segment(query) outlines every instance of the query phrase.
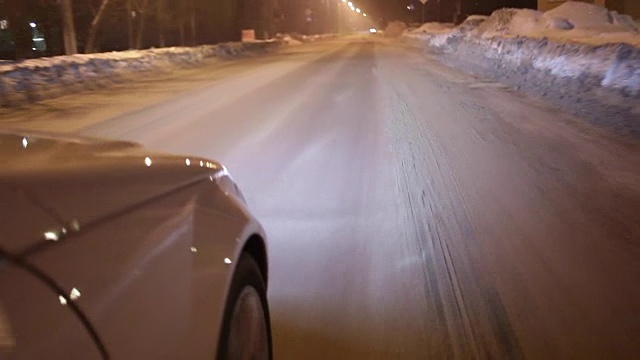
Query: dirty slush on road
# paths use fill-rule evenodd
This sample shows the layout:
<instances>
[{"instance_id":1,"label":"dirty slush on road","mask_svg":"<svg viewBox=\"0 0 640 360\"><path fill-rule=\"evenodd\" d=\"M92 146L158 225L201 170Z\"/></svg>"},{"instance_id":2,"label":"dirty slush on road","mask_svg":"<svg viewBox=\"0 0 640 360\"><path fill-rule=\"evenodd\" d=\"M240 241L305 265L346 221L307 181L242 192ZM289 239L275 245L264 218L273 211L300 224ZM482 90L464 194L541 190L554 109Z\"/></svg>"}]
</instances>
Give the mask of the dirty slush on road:
<instances>
[{"instance_id":1,"label":"dirty slush on road","mask_svg":"<svg viewBox=\"0 0 640 360\"><path fill-rule=\"evenodd\" d=\"M397 167L398 192L405 195L404 236L412 239L424 262L425 298L429 318L425 320L429 334L425 357L470 358L524 358L499 295L485 274L479 261L480 247L474 236L474 230L454 174L447 162L447 158L430 129L427 123L416 118L398 93L391 93L390 98L390 107L396 116L390 130L394 140L393 148L399 163Z\"/></svg>"}]
</instances>

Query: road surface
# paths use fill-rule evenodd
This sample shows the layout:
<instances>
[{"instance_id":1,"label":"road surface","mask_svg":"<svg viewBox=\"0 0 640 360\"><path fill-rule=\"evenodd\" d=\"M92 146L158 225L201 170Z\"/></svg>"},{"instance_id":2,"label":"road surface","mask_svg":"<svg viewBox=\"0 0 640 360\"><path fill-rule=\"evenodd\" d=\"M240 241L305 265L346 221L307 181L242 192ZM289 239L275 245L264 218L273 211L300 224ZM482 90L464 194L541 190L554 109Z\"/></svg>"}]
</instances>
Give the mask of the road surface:
<instances>
[{"instance_id":1,"label":"road surface","mask_svg":"<svg viewBox=\"0 0 640 360\"><path fill-rule=\"evenodd\" d=\"M575 358L638 358L640 354L640 150L636 140L620 138L496 84L447 68L429 55L396 41L373 37L343 39L286 49L276 54L182 70L99 91L68 96L18 110L1 110L2 126L67 132L137 141L153 149L206 156L227 163L269 236L271 268L270 296L276 359Z\"/></svg>"}]
</instances>

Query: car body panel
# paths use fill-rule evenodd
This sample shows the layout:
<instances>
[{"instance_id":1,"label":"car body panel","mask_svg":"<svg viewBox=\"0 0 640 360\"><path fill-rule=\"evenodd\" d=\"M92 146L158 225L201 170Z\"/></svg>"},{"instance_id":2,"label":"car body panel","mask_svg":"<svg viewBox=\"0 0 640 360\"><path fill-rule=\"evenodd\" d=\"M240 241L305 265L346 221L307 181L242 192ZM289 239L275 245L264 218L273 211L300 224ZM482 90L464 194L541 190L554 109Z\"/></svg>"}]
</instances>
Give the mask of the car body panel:
<instances>
[{"instance_id":1,"label":"car body panel","mask_svg":"<svg viewBox=\"0 0 640 360\"><path fill-rule=\"evenodd\" d=\"M0 248L10 252L18 252L26 247L42 241L46 229L57 228L61 226L57 219L46 213L44 209L32 201L28 196L17 187L6 184L0 187L0 197L2 205L0 207L0 237ZM16 226L16 224L24 224L24 226Z\"/></svg>"},{"instance_id":2,"label":"car body panel","mask_svg":"<svg viewBox=\"0 0 640 360\"><path fill-rule=\"evenodd\" d=\"M20 266L3 261L0 256L0 329L0 359L12 360L17 359L50 359L54 360L73 359L101 359L102 355L84 325L68 306L61 305L58 294L34 275Z\"/></svg>"},{"instance_id":3,"label":"car body panel","mask_svg":"<svg viewBox=\"0 0 640 360\"><path fill-rule=\"evenodd\" d=\"M54 278L69 292L76 287L82 294L77 303L96 328L113 358L189 358L194 359L205 358L215 352L227 292L236 260L251 227L251 219L241 212L229 212L229 205L212 192L209 184L200 184L198 192L189 188L132 211L125 216L113 220L69 238L62 243L28 257L29 262ZM113 229L130 229L121 232Z\"/></svg>"},{"instance_id":4,"label":"car body panel","mask_svg":"<svg viewBox=\"0 0 640 360\"><path fill-rule=\"evenodd\" d=\"M12 147L13 155L0 154L0 160L11 159L10 165L0 170L0 187L16 194L16 202L22 201L31 207L15 218L16 224L38 229L21 237L19 241L0 241L0 248L30 264L59 284L61 291L87 318L112 358L211 358L215 356L227 293L236 263L247 240L255 234L264 240L263 230L247 209L242 195L222 165L205 159L153 153L134 144L72 137L58 140L55 136L26 134L0 134L0 148ZM32 211L43 217L37 222L31 218ZM55 241L43 234L56 233ZM20 156L28 165L16 160ZM75 288L76 298L70 299ZM25 149L23 139L28 142Z\"/></svg>"},{"instance_id":5,"label":"car body panel","mask_svg":"<svg viewBox=\"0 0 640 360\"><path fill-rule=\"evenodd\" d=\"M226 171L222 165L205 159L153 153L135 144L127 142L112 142L90 138L68 136L63 139L44 135L0 133L0 183L5 189L10 188L23 195L57 220L60 225L58 229L40 228L40 239L44 238L44 232L68 230L97 222L101 219L176 189Z\"/></svg>"}]
</instances>

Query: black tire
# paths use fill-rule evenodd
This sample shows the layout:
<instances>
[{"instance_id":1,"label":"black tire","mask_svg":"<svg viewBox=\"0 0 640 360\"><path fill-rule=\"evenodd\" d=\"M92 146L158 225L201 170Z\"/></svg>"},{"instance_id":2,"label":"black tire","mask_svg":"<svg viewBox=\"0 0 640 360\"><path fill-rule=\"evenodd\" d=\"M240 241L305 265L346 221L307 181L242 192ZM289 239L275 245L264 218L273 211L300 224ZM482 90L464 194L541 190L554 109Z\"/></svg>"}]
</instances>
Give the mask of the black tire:
<instances>
[{"instance_id":1,"label":"black tire","mask_svg":"<svg viewBox=\"0 0 640 360\"><path fill-rule=\"evenodd\" d=\"M230 353L230 344L231 323L236 305L241 295L246 291L250 291L255 290L259 296L266 327L266 342L268 358L264 360L272 360L272 339L269 310L266 295L266 285L258 265L252 256L246 253L242 253L240 257L234 274L225 306L223 324L219 340L217 358L219 360L238 360L237 357Z\"/></svg>"}]
</instances>

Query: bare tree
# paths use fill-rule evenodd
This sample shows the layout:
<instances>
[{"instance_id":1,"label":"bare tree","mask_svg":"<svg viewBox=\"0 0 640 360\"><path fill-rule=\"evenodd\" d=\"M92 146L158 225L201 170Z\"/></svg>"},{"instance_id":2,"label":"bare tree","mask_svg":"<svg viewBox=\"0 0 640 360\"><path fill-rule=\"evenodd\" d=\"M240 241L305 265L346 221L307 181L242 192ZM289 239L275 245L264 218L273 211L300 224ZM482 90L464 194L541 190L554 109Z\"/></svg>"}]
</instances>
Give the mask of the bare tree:
<instances>
[{"instance_id":1,"label":"bare tree","mask_svg":"<svg viewBox=\"0 0 640 360\"><path fill-rule=\"evenodd\" d=\"M135 13L133 9L133 0L126 0L126 10L128 37L128 47L129 49L133 49L135 45L134 28L134 15Z\"/></svg>"},{"instance_id":2,"label":"bare tree","mask_svg":"<svg viewBox=\"0 0 640 360\"><path fill-rule=\"evenodd\" d=\"M140 7L138 7L139 12L138 21L137 32L135 46L136 49L142 49L142 44L145 27L147 15L149 8L149 0L142 0Z\"/></svg>"},{"instance_id":3,"label":"bare tree","mask_svg":"<svg viewBox=\"0 0 640 360\"><path fill-rule=\"evenodd\" d=\"M159 47L166 47L166 41L164 32L165 30L165 23L168 17L166 11L166 7L165 0L157 0L157 8L156 6L157 11L156 15L157 17L158 35Z\"/></svg>"},{"instance_id":4,"label":"bare tree","mask_svg":"<svg viewBox=\"0 0 640 360\"><path fill-rule=\"evenodd\" d=\"M179 14L178 17L179 27L181 46L192 45L196 43L197 30L196 17L196 8L194 0L182 1L178 10ZM186 31L185 27L188 25L190 33L190 39L188 45L186 39Z\"/></svg>"},{"instance_id":5,"label":"bare tree","mask_svg":"<svg viewBox=\"0 0 640 360\"><path fill-rule=\"evenodd\" d=\"M89 32L87 38L84 51L86 53L92 53L97 51L96 45L97 35L99 27L104 19L105 12L111 0L102 0L101 4L99 9L92 20Z\"/></svg>"},{"instance_id":6,"label":"bare tree","mask_svg":"<svg viewBox=\"0 0 640 360\"><path fill-rule=\"evenodd\" d=\"M21 60L30 57L32 54L32 42L31 30L28 23L27 8L26 1L22 0L11 0L6 3L8 11L9 25L15 41L15 55L17 60Z\"/></svg>"},{"instance_id":7,"label":"bare tree","mask_svg":"<svg viewBox=\"0 0 640 360\"><path fill-rule=\"evenodd\" d=\"M190 22L191 36L191 41L190 45L196 45L197 41L196 36L197 38L197 32L196 13L196 9L195 5L194 0L190 0L189 15Z\"/></svg>"},{"instance_id":8,"label":"bare tree","mask_svg":"<svg viewBox=\"0 0 640 360\"><path fill-rule=\"evenodd\" d=\"M186 46L185 39L185 33L184 24L185 26L183 19L180 19L179 24L180 43L180 46Z\"/></svg>"},{"instance_id":9,"label":"bare tree","mask_svg":"<svg viewBox=\"0 0 640 360\"><path fill-rule=\"evenodd\" d=\"M454 24L458 24L461 22L462 12L462 0L456 0L455 3L455 7L453 16L453 20Z\"/></svg>"},{"instance_id":10,"label":"bare tree","mask_svg":"<svg viewBox=\"0 0 640 360\"><path fill-rule=\"evenodd\" d=\"M72 0L60 0L60 10L62 18L62 26L65 54L69 55L78 54L75 28L72 9Z\"/></svg>"}]
</instances>

